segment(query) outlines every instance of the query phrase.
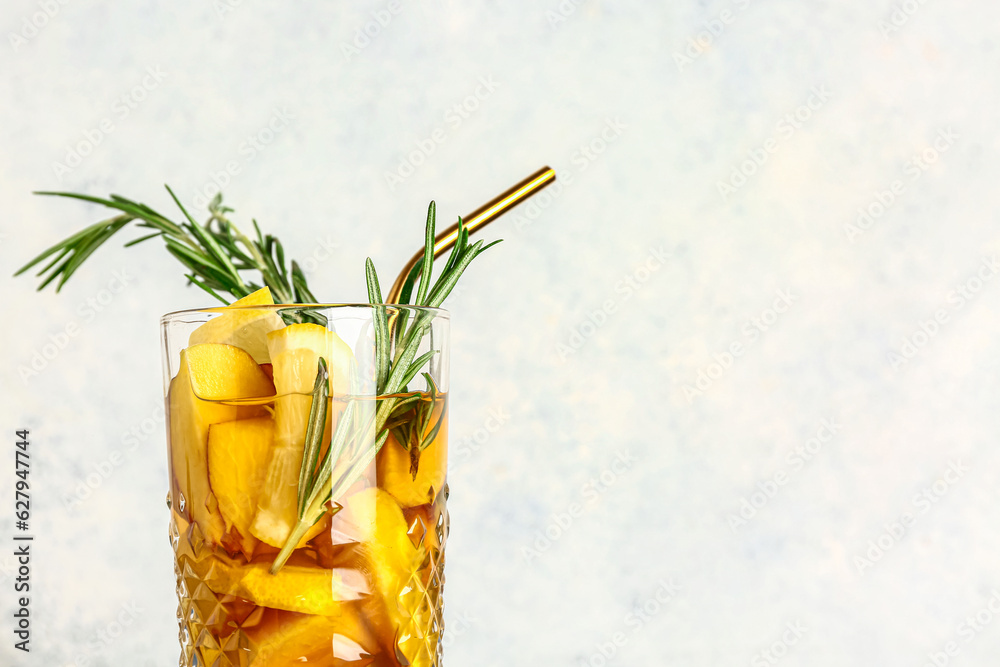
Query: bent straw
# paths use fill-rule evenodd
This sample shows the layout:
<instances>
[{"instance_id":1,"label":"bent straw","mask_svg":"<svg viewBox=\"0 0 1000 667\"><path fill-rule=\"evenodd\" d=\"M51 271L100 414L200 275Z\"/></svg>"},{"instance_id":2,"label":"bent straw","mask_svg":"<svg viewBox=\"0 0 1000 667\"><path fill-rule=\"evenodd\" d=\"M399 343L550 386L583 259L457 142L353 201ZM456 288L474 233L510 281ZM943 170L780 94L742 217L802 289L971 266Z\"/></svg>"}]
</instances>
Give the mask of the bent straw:
<instances>
[{"instance_id":1,"label":"bent straw","mask_svg":"<svg viewBox=\"0 0 1000 667\"><path fill-rule=\"evenodd\" d=\"M545 167L512 187L477 209L463 219L464 224L469 234L481 229L497 218L550 184L555 181L555 171L549 167ZM412 270L422 261L424 251L422 247L402 269L385 299L385 304L397 304L405 281ZM450 249L457 239L459 226L457 222L435 237L434 255L435 259Z\"/></svg>"}]
</instances>

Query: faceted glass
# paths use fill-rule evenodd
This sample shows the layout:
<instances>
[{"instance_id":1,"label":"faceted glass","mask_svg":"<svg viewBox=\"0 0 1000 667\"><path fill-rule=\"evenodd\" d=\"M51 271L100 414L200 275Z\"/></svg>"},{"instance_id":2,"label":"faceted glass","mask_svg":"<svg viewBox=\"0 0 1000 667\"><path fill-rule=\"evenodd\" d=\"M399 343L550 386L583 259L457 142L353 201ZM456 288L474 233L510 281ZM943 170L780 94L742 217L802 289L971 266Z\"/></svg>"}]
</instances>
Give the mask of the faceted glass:
<instances>
[{"instance_id":1,"label":"faceted glass","mask_svg":"<svg viewBox=\"0 0 1000 667\"><path fill-rule=\"evenodd\" d=\"M448 315L439 309L363 305L285 306L261 305L181 311L161 319L168 434L170 539L174 551L182 667L317 665L441 665L444 548L448 530L446 469L447 465ZM388 359L419 368L395 394L379 396L378 317L389 326ZM426 333L412 357L402 354L406 335L420 324Z\"/></svg>"}]
</instances>

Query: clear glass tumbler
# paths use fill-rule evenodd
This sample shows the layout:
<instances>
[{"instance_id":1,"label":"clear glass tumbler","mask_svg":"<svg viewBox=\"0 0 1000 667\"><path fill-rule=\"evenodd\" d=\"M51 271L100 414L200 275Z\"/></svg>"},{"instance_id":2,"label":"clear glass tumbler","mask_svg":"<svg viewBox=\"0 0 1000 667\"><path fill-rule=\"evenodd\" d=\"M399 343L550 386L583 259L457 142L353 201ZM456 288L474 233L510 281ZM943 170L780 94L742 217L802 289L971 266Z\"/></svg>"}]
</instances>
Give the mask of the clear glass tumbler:
<instances>
[{"instance_id":1,"label":"clear glass tumbler","mask_svg":"<svg viewBox=\"0 0 1000 667\"><path fill-rule=\"evenodd\" d=\"M318 665L441 666L444 548L448 530L446 469L447 465L448 314L440 309L366 305L234 306L169 313L161 319L170 471L170 540L174 550L182 667Z\"/></svg>"}]
</instances>

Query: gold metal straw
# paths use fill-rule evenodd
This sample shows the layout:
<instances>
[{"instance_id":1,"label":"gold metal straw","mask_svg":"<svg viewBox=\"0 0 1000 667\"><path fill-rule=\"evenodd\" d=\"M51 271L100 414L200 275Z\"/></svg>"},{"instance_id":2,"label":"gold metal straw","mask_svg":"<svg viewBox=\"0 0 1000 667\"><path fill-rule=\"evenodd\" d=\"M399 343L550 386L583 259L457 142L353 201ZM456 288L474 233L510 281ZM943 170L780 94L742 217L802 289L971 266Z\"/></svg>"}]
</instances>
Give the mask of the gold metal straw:
<instances>
[{"instance_id":1,"label":"gold metal straw","mask_svg":"<svg viewBox=\"0 0 1000 667\"><path fill-rule=\"evenodd\" d=\"M483 227L550 184L555 181L555 171L549 167L544 167L474 211L463 219L464 224L470 235ZM386 297L385 302L389 304L398 303L404 282L411 271L422 261L424 251L422 247L403 268ZM434 255L435 259L451 248L458 238L458 222L435 237Z\"/></svg>"}]
</instances>

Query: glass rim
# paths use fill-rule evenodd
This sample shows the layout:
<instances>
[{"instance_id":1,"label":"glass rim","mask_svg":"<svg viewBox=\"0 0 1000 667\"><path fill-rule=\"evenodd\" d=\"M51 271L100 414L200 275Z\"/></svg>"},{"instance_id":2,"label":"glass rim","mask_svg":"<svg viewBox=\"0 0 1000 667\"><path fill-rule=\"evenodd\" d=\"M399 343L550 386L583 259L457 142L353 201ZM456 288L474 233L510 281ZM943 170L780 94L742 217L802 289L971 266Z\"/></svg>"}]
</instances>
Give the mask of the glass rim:
<instances>
[{"instance_id":1,"label":"glass rim","mask_svg":"<svg viewBox=\"0 0 1000 667\"><path fill-rule=\"evenodd\" d=\"M160 322L164 324L177 319L198 314L210 314L230 312L244 310L300 310L307 309L326 310L356 308L374 309L380 305L388 310L424 312L432 314L436 318L450 319L450 312L444 308L398 304L344 303L307 303L305 304L276 304L228 306L221 305L208 307L185 309L169 312L160 317Z\"/></svg>"}]
</instances>

